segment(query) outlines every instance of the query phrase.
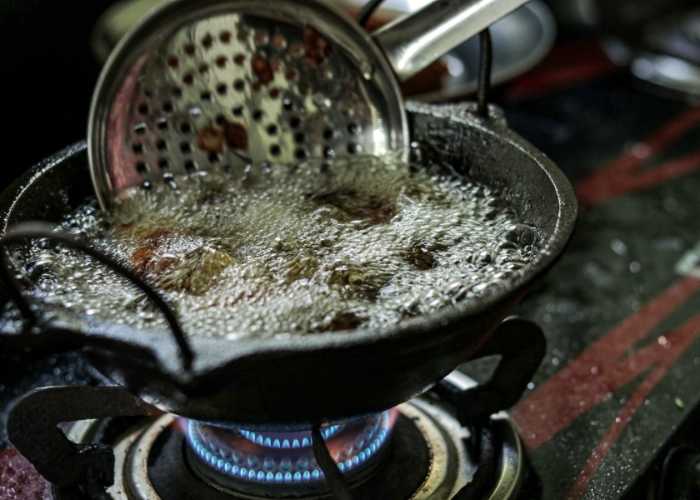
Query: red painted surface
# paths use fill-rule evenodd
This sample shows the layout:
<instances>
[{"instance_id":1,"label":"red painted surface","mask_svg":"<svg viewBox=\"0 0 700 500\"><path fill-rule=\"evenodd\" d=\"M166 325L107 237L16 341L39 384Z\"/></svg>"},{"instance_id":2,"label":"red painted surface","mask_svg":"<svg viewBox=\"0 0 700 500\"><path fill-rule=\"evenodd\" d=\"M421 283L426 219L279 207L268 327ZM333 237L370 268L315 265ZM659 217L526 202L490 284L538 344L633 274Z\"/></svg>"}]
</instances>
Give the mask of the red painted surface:
<instances>
[{"instance_id":1,"label":"red painted surface","mask_svg":"<svg viewBox=\"0 0 700 500\"><path fill-rule=\"evenodd\" d=\"M645 140L639 143L630 151L576 184L575 189L581 209L603 203L611 199L640 190L700 168L700 152L695 152L678 159L671 160L649 169L643 169L644 164L700 123L700 105L686 111Z\"/></svg>"},{"instance_id":2,"label":"red painted surface","mask_svg":"<svg viewBox=\"0 0 700 500\"><path fill-rule=\"evenodd\" d=\"M632 396L625 404L584 467L568 497L572 500L580 498L610 448L648 394L695 338L700 329L700 314L669 333L660 336L647 346L633 353L634 346L647 337L649 332L700 289L700 280L691 277L678 281L608 333L571 362L513 410L511 416L519 430L525 445L529 450L534 450L580 417L611 394L645 372L649 373Z\"/></svg>"},{"instance_id":3,"label":"red painted surface","mask_svg":"<svg viewBox=\"0 0 700 500\"><path fill-rule=\"evenodd\" d=\"M519 430L527 449L535 449L562 430L604 399L609 394L622 387L647 370L653 367L664 366L668 358L675 357L675 350L670 350L656 342L634 354L629 354L633 347L647 336L652 329L681 305L700 288L700 280L690 277L677 282L620 324L595 343L542 385L512 411L511 415Z\"/></svg>"},{"instance_id":4,"label":"red painted surface","mask_svg":"<svg viewBox=\"0 0 700 500\"><path fill-rule=\"evenodd\" d=\"M680 355L687 349L700 330L700 315L697 315L675 330L659 338L659 341L649 346L634 357L638 366L655 366L628 400L620 411L604 437L595 449L568 496L569 500L577 500L583 495L595 473L613 444L649 393L675 362Z\"/></svg>"},{"instance_id":5,"label":"red painted surface","mask_svg":"<svg viewBox=\"0 0 700 500\"><path fill-rule=\"evenodd\" d=\"M18 451L14 448L10 448L0 452L0 500L50 500L52 497L50 485Z\"/></svg>"},{"instance_id":6,"label":"red painted surface","mask_svg":"<svg viewBox=\"0 0 700 500\"><path fill-rule=\"evenodd\" d=\"M514 101L532 97L556 90L561 90L569 87L612 74L618 70L604 53L597 42L593 40L580 41L558 44L538 67L513 81L504 92L505 100Z\"/></svg>"}]
</instances>

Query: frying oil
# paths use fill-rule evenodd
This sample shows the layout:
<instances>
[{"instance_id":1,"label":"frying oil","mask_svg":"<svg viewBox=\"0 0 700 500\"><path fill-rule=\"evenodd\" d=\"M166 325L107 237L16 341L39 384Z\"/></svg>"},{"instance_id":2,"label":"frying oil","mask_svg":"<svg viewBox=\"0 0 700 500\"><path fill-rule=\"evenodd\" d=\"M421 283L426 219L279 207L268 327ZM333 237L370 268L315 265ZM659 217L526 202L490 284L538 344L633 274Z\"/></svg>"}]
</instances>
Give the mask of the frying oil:
<instances>
[{"instance_id":1,"label":"frying oil","mask_svg":"<svg viewBox=\"0 0 700 500\"><path fill-rule=\"evenodd\" d=\"M265 165L236 172L214 171L165 176L164 181L128 189L110 212L99 211L95 200L87 203L65 218L60 229L78 236L132 269L165 294L189 335L222 336L232 340L383 327L417 315L430 313L461 301L471 300L499 281L527 265L537 254L537 238L533 229L521 221L500 194L439 167L426 168L387 159L366 157L325 163L312 161L298 166ZM88 257L45 241L34 242L27 261L27 271L37 284L32 293L39 299L112 321L141 328L166 329L163 318L135 287Z\"/></svg>"}]
</instances>

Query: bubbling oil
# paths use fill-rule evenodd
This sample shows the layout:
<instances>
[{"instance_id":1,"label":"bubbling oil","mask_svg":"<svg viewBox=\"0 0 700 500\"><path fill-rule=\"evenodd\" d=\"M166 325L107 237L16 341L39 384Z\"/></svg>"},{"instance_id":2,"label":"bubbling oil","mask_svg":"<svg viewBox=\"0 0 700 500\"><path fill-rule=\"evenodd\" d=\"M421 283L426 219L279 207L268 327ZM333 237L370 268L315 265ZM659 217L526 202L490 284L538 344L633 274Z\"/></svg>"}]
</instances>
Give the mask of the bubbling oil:
<instances>
[{"instance_id":1,"label":"bubbling oil","mask_svg":"<svg viewBox=\"0 0 700 500\"><path fill-rule=\"evenodd\" d=\"M236 174L219 170L164 177L163 181L129 189L110 212L100 211L92 199L65 218L60 229L84 239L132 269L160 290L172 305L188 335L238 339L312 334L318 332L381 328L417 315L428 314L475 297L529 264L537 254L537 237L533 228L519 220L513 208L495 191L436 166L425 168L386 158L363 157L326 163L313 161L293 167L280 165L252 167ZM140 328L167 329L159 312L127 281L80 253L41 241L32 243L25 268L36 284L31 293L42 301Z\"/></svg>"}]
</instances>

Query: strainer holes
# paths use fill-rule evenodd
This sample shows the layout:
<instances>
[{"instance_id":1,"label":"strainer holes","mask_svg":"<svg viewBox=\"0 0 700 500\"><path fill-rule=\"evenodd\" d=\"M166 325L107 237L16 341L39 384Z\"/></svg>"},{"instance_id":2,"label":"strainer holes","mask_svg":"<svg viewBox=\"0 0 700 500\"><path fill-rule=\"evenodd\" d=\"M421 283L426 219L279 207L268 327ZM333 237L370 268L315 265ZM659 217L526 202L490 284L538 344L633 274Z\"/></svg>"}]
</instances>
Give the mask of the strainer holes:
<instances>
[{"instance_id":1,"label":"strainer holes","mask_svg":"<svg viewBox=\"0 0 700 500\"><path fill-rule=\"evenodd\" d=\"M242 66L245 62L245 56L242 54L237 54L233 59L236 65Z\"/></svg>"},{"instance_id":2,"label":"strainer holes","mask_svg":"<svg viewBox=\"0 0 700 500\"><path fill-rule=\"evenodd\" d=\"M150 99L154 97L155 95L155 93L153 89L145 89L144 92L145 96Z\"/></svg>"},{"instance_id":3,"label":"strainer holes","mask_svg":"<svg viewBox=\"0 0 700 500\"><path fill-rule=\"evenodd\" d=\"M216 123L219 125L221 125L225 123L226 121L225 116L220 114L216 116Z\"/></svg>"},{"instance_id":4,"label":"strainer holes","mask_svg":"<svg viewBox=\"0 0 700 500\"><path fill-rule=\"evenodd\" d=\"M188 160L184 162L184 166L187 172L191 173L197 170L197 166L195 162L192 160Z\"/></svg>"},{"instance_id":5,"label":"strainer holes","mask_svg":"<svg viewBox=\"0 0 700 500\"><path fill-rule=\"evenodd\" d=\"M233 169L230 165L226 165L222 167L223 171L228 175L232 175L233 171Z\"/></svg>"},{"instance_id":6,"label":"strainer holes","mask_svg":"<svg viewBox=\"0 0 700 500\"><path fill-rule=\"evenodd\" d=\"M231 33L228 31L222 31L219 36L221 42L224 43L229 43L231 39Z\"/></svg>"},{"instance_id":7,"label":"strainer holes","mask_svg":"<svg viewBox=\"0 0 700 500\"><path fill-rule=\"evenodd\" d=\"M180 129L182 133L190 133L192 129L191 130L191 125L188 123L185 122L180 125Z\"/></svg>"},{"instance_id":8,"label":"strainer holes","mask_svg":"<svg viewBox=\"0 0 700 500\"><path fill-rule=\"evenodd\" d=\"M177 69L179 66L179 60L177 57L173 56L172 56L168 58L168 66L173 69Z\"/></svg>"},{"instance_id":9,"label":"strainer holes","mask_svg":"<svg viewBox=\"0 0 700 500\"><path fill-rule=\"evenodd\" d=\"M287 46L287 42L286 38L282 35L278 34L273 37L273 46L276 48L280 50L284 50Z\"/></svg>"},{"instance_id":10,"label":"strainer holes","mask_svg":"<svg viewBox=\"0 0 700 500\"><path fill-rule=\"evenodd\" d=\"M215 62L217 66L221 68L225 67L227 62L227 58L224 56L218 56Z\"/></svg>"},{"instance_id":11,"label":"strainer holes","mask_svg":"<svg viewBox=\"0 0 700 500\"><path fill-rule=\"evenodd\" d=\"M256 45L267 45L269 41L269 36L267 31L265 30L258 30L260 31L256 31L254 38Z\"/></svg>"},{"instance_id":12,"label":"strainer holes","mask_svg":"<svg viewBox=\"0 0 700 500\"><path fill-rule=\"evenodd\" d=\"M165 118L159 118L157 122L157 126L159 130L167 130L168 126L168 122L167 121Z\"/></svg>"},{"instance_id":13,"label":"strainer holes","mask_svg":"<svg viewBox=\"0 0 700 500\"><path fill-rule=\"evenodd\" d=\"M263 112L260 110L255 110L252 115L253 119L256 121L260 121L263 117Z\"/></svg>"},{"instance_id":14,"label":"strainer holes","mask_svg":"<svg viewBox=\"0 0 700 500\"><path fill-rule=\"evenodd\" d=\"M245 88L245 82L241 79L237 79L234 83L234 89L240 92L241 90L242 92Z\"/></svg>"},{"instance_id":15,"label":"strainer holes","mask_svg":"<svg viewBox=\"0 0 700 500\"><path fill-rule=\"evenodd\" d=\"M177 88L173 88L175 89L172 89L171 94L173 98L178 99L182 97L182 93L181 89Z\"/></svg>"},{"instance_id":16,"label":"strainer holes","mask_svg":"<svg viewBox=\"0 0 700 500\"><path fill-rule=\"evenodd\" d=\"M167 159L163 158L162 158L158 160L158 167L162 170L167 169L169 168L169 164Z\"/></svg>"},{"instance_id":17,"label":"strainer holes","mask_svg":"<svg viewBox=\"0 0 700 500\"><path fill-rule=\"evenodd\" d=\"M140 104L138 107L138 112L142 115L147 115L149 111L149 109L148 105L144 103L145 104Z\"/></svg>"},{"instance_id":18,"label":"strainer holes","mask_svg":"<svg viewBox=\"0 0 700 500\"><path fill-rule=\"evenodd\" d=\"M281 149L279 145L275 144L273 144L270 148L270 153L274 156L279 156L281 153Z\"/></svg>"},{"instance_id":19,"label":"strainer holes","mask_svg":"<svg viewBox=\"0 0 700 500\"><path fill-rule=\"evenodd\" d=\"M186 44L184 48L185 53L190 56L194 56L194 55L196 51L194 44Z\"/></svg>"},{"instance_id":20,"label":"strainer holes","mask_svg":"<svg viewBox=\"0 0 700 500\"><path fill-rule=\"evenodd\" d=\"M277 134L278 130L278 129L277 125L273 124L272 124L267 127L267 133L272 136Z\"/></svg>"},{"instance_id":21,"label":"strainer holes","mask_svg":"<svg viewBox=\"0 0 700 500\"><path fill-rule=\"evenodd\" d=\"M211 48L211 47L213 43L213 38L208 32L202 40L202 44L206 49Z\"/></svg>"},{"instance_id":22,"label":"strainer holes","mask_svg":"<svg viewBox=\"0 0 700 500\"><path fill-rule=\"evenodd\" d=\"M358 125L354 123L350 123L349 125L348 123L347 129L350 134L355 135L359 132L359 127Z\"/></svg>"},{"instance_id":23,"label":"strainer holes","mask_svg":"<svg viewBox=\"0 0 700 500\"><path fill-rule=\"evenodd\" d=\"M304 83L300 83L298 86L298 90L301 95L305 95L309 93L310 87L308 84Z\"/></svg>"},{"instance_id":24,"label":"strainer holes","mask_svg":"<svg viewBox=\"0 0 700 500\"><path fill-rule=\"evenodd\" d=\"M305 150L302 148L297 148L295 152L295 157L299 160L305 160L307 157L308 156L306 150Z\"/></svg>"},{"instance_id":25,"label":"strainer holes","mask_svg":"<svg viewBox=\"0 0 700 500\"><path fill-rule=\"evenodd\" d=\"M334 133L333 129L328 127L329 128L325 128L323 134L324 139L329 140L333 138L334 134Z\"/></svg>"},{"instance_id":26,"label":"strainer holes","mask_svg":"<svg viewBox=\"0 0 700 500\"><path fill-rule=\"evenodd\" d=\"M141 185L142 189L146 190L144 191L149 191L152 189L152 185L151 182L147 181L144 181Z\"/></svg>"},{"instance_id":27,"label":"strainer holes","mask_svg":"<svg viewBox=\"0 0 700 500\"><path fill-rule=\"evenodd\" d=\"M146 125L143 123L138 123L140 124L136 124L133 129L135 133L141 135L145 133L146 131Z\"/></svg>"},{"instance_id":28,"label":"strainer holes","mask_svg":"<svg viewBox=\"0 0 700 500\"><path fill-rule=\"evenodd\" d=\"M192 151L192 146L187 142L182 142L180 146L182 153L186 154L190 154Z\"/></svg>"},{"instance_id":29,"label":"strainer holes","mask_svg":"<svg viewBox=\"0 0 700 500\"><path fill-rule=\"evenodd\" d=\"M347 152L350 154L356 154L361 152L362 150L361 146L355 143L350 142L352 143L348 143L347 148Z\"/></svg>"},{"instance_id":30,"label":"strainer holes","mask_svg":"<svg viewBox=\"0 0 700 500\"><path fill-rule=\"evenodd\" d=\"M298 42L294 42L291 46L290 50L293 55L298 56L302 55L304 52L304 48L302 44Z\"/></svg>"},{"instance_id":31,"label":"strainer holes","mask_svg":"<svg viewBox=\"0 0 700 500\"><path fill-rule=\"evenodd\" d=\"M137 162L135 166L137 172L142 175L147 173L148 169L145 163L143 162Z\"/></svg>"},{"instance_id":32,"label":"strainer holes","mask_svg":"<svg viewBox=\"0 0 700 500\"><path fill-rule=\"evenodd\" d=\"M200 74L204 74L208 72L209 70L209 66L206 64L202 64L199 66L199 70Z\"/></svg>"},{"instance_id":33,"label":"strainer holes","mask_svg":"<svg viewBox=\"0 0 700 500\"><path fill-rule=\"evenodd\" d=\"M288 81L292 81L296 80L298 74L296 70L294 69L290 69L285 73L285 77Z\"/></svg>"},{"instance_id":34,"label":"strainer holes","mask_svg":"<svg viewBox=\"0 0 700 500\"><path fill-rule=\"evenodd\" d=\"M156 142L156 146L159 151L166 151L167 149L167 142L163 139L158 139Z\"/></svg>"},{"instance_id":35,"label":"strainer holes","mask_svg":"<svg viewBox=\"0 0 700 500\"><path fill-rule=\"evenodd\" d=\"M208 159L210 163L214 164L218 164L220 161L220 157L218 154L214 152L210 152L208 156Z\"/></svg>"},{"instance_id":36,"label":"strainer holes","mask_svg":"<svg viewBox=\"0 0 700 500\"><path fill-rule=\"evenodd\" d=\"M258 92L260 91L262 86L260 82L258 81L257 81L253 83L252 87L251 87L254 92Z\"/></svg>"},{"instance_id":37,"label":"strainer holes","mask_svg":"<svg viewBox=\"0 0 700 500\"><path fill-rule=\"evenodd\" d=\"M183 83L185 83L187 85L192 85L194 81L194 76L190 73L188 73L183 76Z\"/></svg>"},{"instance_id":38,"label":"strainer holes","mask_svg":"<svg viewBox=\"0 0 700 500\"><path fill-rule=\"evenodd\" d=\"M132 145L132 149L134 153L139 154L143 153L143 145L140 143L135 143Z\"/></svg>"},{"instance_id":39,"label":"strainer holes","mask_svg":"<svg viewBox=\"0 0 700 500\"><path fill-rule=\"evenodd\" d=\"M162 106L162 108L164 112L169 114L173 112L173 106L171 102L164 102Z\"/></svg>"},{"instance_id":40,"label":"strainer holes","mask_svg":"<svg viewBox=\"0 0 700 500\"><path fill-rule=\"evenodd\" d=\"M293 108L293 104L291 100L289 99L284 99L283 102L283 109L286 111L291 111Z\"/></svg>"},{"instance_id":41,"label":"strainer holes","mask_svg":"<svg viewBox=\"0 0 700 500\"><path fill-rule=\"evenodd\" d=\"M232 111L233 115L238 117L242 116L244 109L243 105L242 105L238 104L240 105L235 105L232 109Z\"/></svg>"},{"instance_id":42,"label":"strainer holes","mask_svg":"<svg viewBox=\"0 0 700 500\"><path fill-rule=\"evenodd\" d=\"M294 138L295 142L299 143L303 143L305 140L305 134L302 132L297 132L294 136Z\"/></svg>"},{"instance_id":43,"label":"strainer holes","mask_svg":"<svg viewBox=\"0 0 700 500\"><path fill-rule=\"evenodd\" d=\"M291 128L298 128L301 124L301 120L300 118L295 116L290 119L289 123Z\"/></svg>"},{"instance_id":44,"label":"strainer holes","mask_svg":"<svg viewBox=\"0 0 700 500\"><path fill-rule=\"evenodd\" d=\"M206 92L202 92L200 96L202 101L202 102L209 103L212 101L212 96L210 92Z\"/></svg>"},{"instance_id":45,"label":"strainer holes","mask_svg":"<svg viewBox=\"0 0 700 500\"><path fill-rule=\"evenodd\" d=\"M335 157L335 150L330 147L325 147L323 153L325 158L331 158Z\"/></svg>"},{"instance_id":46,"label":"strainer holes","mask_svg":"<svg viewBox=\"0 0 700 500\"><path fill-rule=\"evenodd\" d=\"M201 108L197 106L194 106L189 109L189 113L191 116L196 118L202 114L202 110Z\"/></svg>"},{"instance_id":47,"label":"strainer holes","mask_svg":"<svg viewBox=\"0 0 700 500\"><path fill-rule=\"evenodd\" d=\"M278 98L280 93L279 89L274 88L269 91L269 94L270 98L274 99Z\"/></svg>"},{"instance_id":48,"label":"strainer holes","mask_svg":"<svg viewBox=\"0 0 700 500\"><path fill-rule=\"evenodd\" d=\"M226 84L222 83L221 83L217 85L216 90L219 95L225 95L227 91L227 87Z\"/></svg>"},{"instance_id":49,"label":"strainer holes","mask_svg":"<svg viewBox=\"0 0 700 500\"><path fill-rule=\"evenodd\" d=\"M320 167L320 172L325 173L326 173L330 170L330 166L329 164L324 162Z\"/></svg>"}]
</instances>

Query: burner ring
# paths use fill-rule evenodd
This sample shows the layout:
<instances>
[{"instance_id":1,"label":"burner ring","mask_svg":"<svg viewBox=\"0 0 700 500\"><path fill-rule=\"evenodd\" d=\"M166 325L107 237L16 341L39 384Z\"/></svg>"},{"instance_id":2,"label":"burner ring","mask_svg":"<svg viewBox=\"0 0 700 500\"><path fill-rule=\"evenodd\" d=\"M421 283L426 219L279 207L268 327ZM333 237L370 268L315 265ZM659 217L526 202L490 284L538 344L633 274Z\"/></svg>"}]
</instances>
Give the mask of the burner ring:
<instances>
[{"instance_id":1,"label":"burner ring","mask_svg":"<svg viewBox=\"0 0 700 500\"><path fill-rule=\"evenodd\" d=\"M247 485L231 481L289 485L295 486L324 480L325 476L315 460L311 443L311 432L264 432L257 433L245 430L230 430L189 419L183 425L187 433L189 462L198 474L217 484L229 484L233 490L245 490ZM379 455L387 441L395 415L396 410L389 410L378 415L325 428L322 432L330 452L341 471L350 474L368 467Z\"/></svg>"}]
</instances>

